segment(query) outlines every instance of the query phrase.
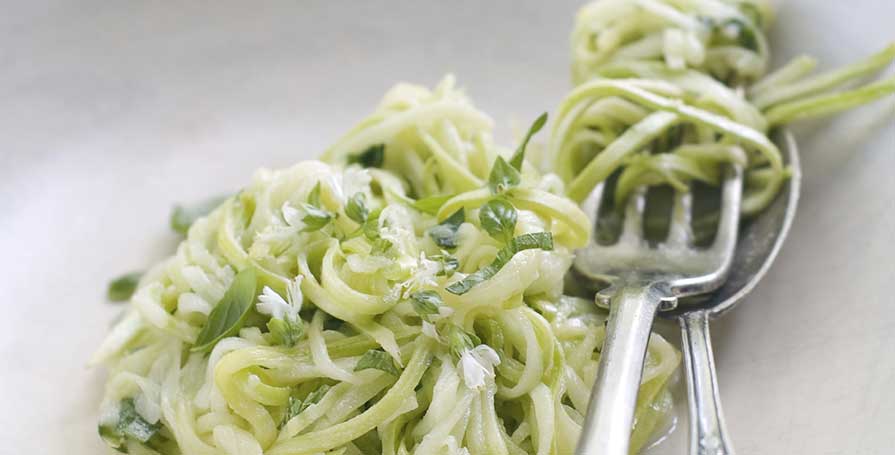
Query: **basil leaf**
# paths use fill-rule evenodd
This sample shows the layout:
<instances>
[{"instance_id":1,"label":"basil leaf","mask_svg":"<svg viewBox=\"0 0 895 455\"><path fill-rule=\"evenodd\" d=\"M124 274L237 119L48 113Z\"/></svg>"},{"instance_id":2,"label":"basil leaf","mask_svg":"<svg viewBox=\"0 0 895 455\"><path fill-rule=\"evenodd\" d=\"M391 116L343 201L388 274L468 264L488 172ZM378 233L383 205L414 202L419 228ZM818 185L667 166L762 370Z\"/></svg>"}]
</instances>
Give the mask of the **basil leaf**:
<instances>
[{"instance_id":1,"label":"basil leaf","mask_svg":"<svg viewBox=\"0 0 895 455\"><path fill-rule=\"evenodd\" d=\"M190 206L175 205L171 213L169 222L171 229L183 235L187 235L189 229L196 220L208 214L229 198L229 196L217 196L205 200Z\"/></svg>"},{"instance_id":2,"label":"basil leaf","mask_svg":"<svg viewBox=\"0 0 895 455\"><path fill-rule=\"evenodd\" d=\"M293 396L289 397L285 410L284 415L278 428L281 429L293 418L301 413L312 405L317 404L329 390L330 386L326 384L323 384L311 393L303 400L297 398Z\"/></svg>"},{"instance_id":3,"label":"basil leaf","mask_svg":"<svg viewBox=\"0 0 895 455\"><path fill-rule=\"evenodd\" d=\"M385 144L376 144L371 146L359 154L349 155L348 160L348 164L358 164L365 168L375 167L376 168L381 168L384 162L384 156Z\"/></svg>"},{"instance_id":4,"label":"basil leaf","mask_svg":"<svg viewBox=\"0 0 895 455\"><path fill-rule=\"evenodd\" d=\"M445 276L450 277L459 267L459 263L458 259L450 255L445 253L446 254L432 255L429 259L440 263L441 266L439 272L436 273L436 276Z\"/></svg>"},{"instance_id":5,"label":"basil leaf","mask_svg":"<svg viewBox=\"0 0 895 455\"><path fill-rule=\"evenodd\" d=\"M506 243L512 239L517 221L517 213L512 204L502 198L493 199L480 208L479 215L480 224L493 238Z\"/></svg>"},{"instance_id":6,"label":"basil leaf","mask_svg":"<svg viewBox=\"0 0 895 455\"><path fill-rule=\"evenodd\" d=\"M521 171L521 168L524 160L525 150L532 136L541 130L547 121L548 115L545 111L536 119L530 127L524 139L515 152L510 161L511 166L517 170Z\"/></svg>"},{"instance_id":7,"label":"basil leaf","mask_svg":"<svg viewBox=\"0 0 895 455\"><path fill-rule=\"evenodd\" d=\"M364 235L369 241L374 241L380 238L379 227L379 218L381 210L377 209L372 212L368 216L361 229L362 229Z\"/></svg>"},{"instance_id":8,"label":"basil leaf","mask_svg":"<svg viewBox=\"0 0 895 455\"><path fill-rule=\"evenodd\" d=\"M359 371L367 369L377 369L385 372L397 377L400 376L400 371L395 365L393 360L390 355L381 350L374 349L366 352L358 362L353 371Z\"/></svg>"},{"instance_id":9,"label":"basil leaf","mask_svg":"<svg viewBox=\"0 0 895 455\"><path fill-rule=\"evenodd\" d=\"M489 175L488 185L493 194L497 194L501 193L507 189L517 185L521 182L521 177L518 170L511 166L501 157L497 157L493 165Z\"/></svg>"},{"instance_id":10,"label":"basil leaf","mask_svg":"<svg viewBox=\"0 0 895 455\"><path fill-rule=\"evenodd\" d=\"M345 208L346 215L351 219L360 224L363 224L367 219L369 215L369 211L366 206L364 193L358 192L349 198Z\"/></svg>"},{"instance_id":11,"label":"basil leaf","mask_svg":"<svg viewBox=\"0 0 895 455\"><path fill-rule=\"evenodd\" d=\"M274 344L278 344L293 348L304 334L304 326L301 320L292 320L288 316L284 319L274 318L267 322L267 327L273 339Z\"/></svg>"},{"instance_id":12,"label":"basil leaf","mask_svg":"<svg viewBox=\"0 0 895 455\"><path fill-rule=\"evenodd\" d=\"M461 356L463 352L474 349L477 346L481 344L481 339L473 333L467 332L458 326L456 325L452 325L447 332L447 341L451 352L457 359Z\"/></svg>"},{"instance_id":13,"label":"basil leaf","mask_svg":"<svg viewBox=\"0 0 895 455\"><path fill-rule=\"evenodd\" d=\"M98 429L101 437L109 446L123 453L127 453L126 446L126 440L130 438L142 443L146 443L157 433L161 426L159 423L151 424L142 418L136 410L133 398L126 398L120 402L118 417L118 422L114 425L100 425Z\"/></svg>"},{"instance_id":14,"label":"basil leaf","mask_svg":"<svg viewBox=\"0 0 895 455\"><path fill-rule=\"evenodd\" d=\"M143 272L132 272L123 275L110 282L107 291L107 296L108 300L115 302L127 301L132 296L136 289Z\"/></svg>"},{"instance_id":15,"label":"basil leaf","mask_svg":"<svg viewBox=\"0 0 895 455\"><path fill-rule=\"evenodd\" d=\"M443 204L455 196L453 195L440 195L438 196L433 196L417 200L411 205L419 211L425 213L435 216Z\"/></svg>"},{"instance_id":16,"label":"basil leaf","mask_svg":"<svg viewBox=\"0 0 895 455\"><path fill-rule=\"evenodd\" d=\"M548 251L553 249L553 238L551 233L546 232L526 234L513 238L511 242L505 247L499 251L492 263L487 266L448 286L446 290L456 295L461 295L467 293L475 286L493 277L517 253L524 250L537 248Z\"/></svg>"},{"instance_id":17,"label":"basil leaf","mask_svg":"<svg viewBox=\"0 0 895 455\"><path fill-rule=\"evenodd\" d=\"M452 249L457 247L457 232L459 228L465 221L465 210L461 208L439 224L429 229L429 236L439 247L443 248Z\"/></svg>"},{"instance_id":18,"label":"basil leaf","mask_svg":"<svg viewBox=\"0 0 895 455\"><path fill-rule=\"evenodd\" d=\"M438 307L444 304L443 300L439 294L435 291L430 290L413 292L410 297L413 306L416 312L424 319L428 319L428 316L435 315L439 313Z\"/></svg>"},{"instance_id":19,"label":"basil leaf","mask_svg":"<svg viewBox=\"0 0 895 455\"><path fill-rule=\"evenodd\" d=\"M309 203L302 203L301 206L306 213L302 220L305 225L301 232L313 232L321 229L327 225L333 218L331 213Z\"/></svg>"},{"instance_id":20,"label":"basil leaf","mask_svg":"<svg viewBox=\"0 0 895 455\"><path fill-rule=\"evenodd\" d=\"M193 352L209 352L219 340L237 333L244 323L252 307L252 303L257 295L256 289L257 283L255 268L249 267L239 272L221 300L212 310L195 343L191 350Z\"/></svg>"}]
</instances>

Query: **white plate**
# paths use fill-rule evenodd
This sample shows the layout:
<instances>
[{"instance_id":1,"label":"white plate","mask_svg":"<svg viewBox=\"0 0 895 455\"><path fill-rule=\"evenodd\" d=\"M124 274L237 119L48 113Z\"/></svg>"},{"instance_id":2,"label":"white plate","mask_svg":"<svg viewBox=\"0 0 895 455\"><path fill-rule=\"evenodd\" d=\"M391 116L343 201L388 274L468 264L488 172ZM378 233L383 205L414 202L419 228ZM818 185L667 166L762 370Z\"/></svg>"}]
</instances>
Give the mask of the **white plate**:
<instances>
[{"instance_id":1,"label":"white plate","mask_svg":"<svg viewBox=\"0 0 895 455\"><path fill-rule=\"evenodd\" d=\"M398 79L433 84L446 72L454 72L477 103L500 122L502 139L511 139L510 119L523 126L542 111L554 108L569 85L568 36L578 2L492 1L413 2L331 2L319 1L244 2L15 2L0 15L0 251L0 304L4 310L0 322L0 454L66 453L71 455L104 453L96 433L95 412L104 376L84 366L119 308L102 301L107 280L123 271L142 268L170 252L178 239L166 229L170 205L239 188L259 166L282 166L314 156L372 109L383 92ZM895 275L895 104L892 99L835 120L798 128L805 167L805 189L798 220L776 266L746 304L716 325L715 340L725 409L735 444L740 454L892 454L895 416L895 317L892 280ZM778 62L804 51L818 56L825 66L841 64L873 52L894 40L895 3L889 0L799 1L783 3L772 38ZM666 445L654 453L684 453L681 446ZM684 440L685 424L672 439Z\"/></svg>"}]
</instances>

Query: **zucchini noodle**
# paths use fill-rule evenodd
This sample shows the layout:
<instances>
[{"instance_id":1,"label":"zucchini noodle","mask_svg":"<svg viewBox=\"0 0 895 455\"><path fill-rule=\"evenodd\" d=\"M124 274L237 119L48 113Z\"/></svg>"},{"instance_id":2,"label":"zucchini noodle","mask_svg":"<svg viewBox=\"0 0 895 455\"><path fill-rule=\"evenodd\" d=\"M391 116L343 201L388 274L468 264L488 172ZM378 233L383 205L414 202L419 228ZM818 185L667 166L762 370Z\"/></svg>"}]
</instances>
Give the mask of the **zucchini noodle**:
<instances>
[{"instance_id":1,"label":"zucchini noodle","mask_svg":"<svg viewBox=\"0 0 895 455\"><path fill-rule=\"evenodd\" d=\"M724 165L741 165L746 172L743 213L756 214L771 202L790 172L768 132L789 121L836 112L895 93L895 78L860 84L895 60L895 46L841 69L812 76L815 60L804 56L767 75L769 52L765 31L773 15L767 3L755 0L598 0L580 10L572 37L574 88L558 107L544 152L554 161L553 172L545 172L525 158L527 141L546 123L546 114L538 118L515 151L492 141L493 120L477 109L448 76L433 89L402 83L388 91L376 109L316 159L278 170L260 169L238 194L205 203L214 210L179 207L170 224L187 235L174 254L144 274L123 276L108 294L116 300L130 299L128 307L92 359L110 370L98 423L100 436L117 451L143 455L368 455L573 454L599 364L606 315L590 301L564 294L563 283L576 249L585 246L595 230L577 204L598 184L615 176L614 201L617 205L644 186L666 185L683 194L693 182L719 185ZM678 351L655 332L650 338L631 438L634 452L649 444L671 411L668 384L681 360Z\"/></svg>"},{"instance_id":2,"label":"zucchini noodle","mask_svg":"<svg viewBox=\"0 0 895 455\"><path fill-rule=\"evenodd\" d=\"M895 77L855 87L859 82L879 72L895 60L895 43L873 56L836 70L810 76L817 62L805 55L767 75L768 53L765 31L774 14L767 2L752 0L598 0L580 9L572 36L573 78L577 86L560 105L547 152L554 158L556 171L568 184L568 196L579 202L596 186L618 171L620 185L614 195L618 204L638 186L669 185L679 192L688 192L688 182L696 180L712 185L719 184L719 164L734 164L744 167L747 181L742 206L743 215L756 215L772 201L788 174L778 149L766 136L773 128L800 119L832 114L895 93Z\"/></svg>"},{"instance_id":3,"label":"zucchini noodle","mask_svg":"<svg viewBox=\"0 0 895 455\"><path fill-rule=\"evenodd\" d=\"M324 161L305 161L284 170L258 170L250 184L192 225L176 253L142 277L127 312L93 359L110 367L110 376L102 405L101 434L114 448L131 453L174 455L183 454L572 454L579 433L600 356L604 317L591 302L563 295L563 278L571 263L573 250L587 244L591 230L586 215L563 195L563 184L522 159L517 171L507 165L504 183L494 186L496 168L510 160L510 150L493 145L490 118L476 109L448 77L432 91L403 83L387 93L378 109L323 154ZM669 411L666 384L680 361L678 352L658 335L652 336L633 436L638 447L644 445Z\"/></svg>"}]
</instances>

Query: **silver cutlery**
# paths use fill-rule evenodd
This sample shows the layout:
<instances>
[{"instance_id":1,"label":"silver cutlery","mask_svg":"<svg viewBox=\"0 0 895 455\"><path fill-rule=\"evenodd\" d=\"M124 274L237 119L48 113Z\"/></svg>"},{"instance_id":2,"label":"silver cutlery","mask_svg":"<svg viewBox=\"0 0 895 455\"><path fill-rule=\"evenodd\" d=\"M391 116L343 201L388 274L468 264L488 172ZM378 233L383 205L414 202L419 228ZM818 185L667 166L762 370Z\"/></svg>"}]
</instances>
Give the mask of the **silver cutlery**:
<instances>
[{"instance_id":1,"label":"silver cutlery","mask_svg":"<svg viewBox=\"0 0 895 455\"><path fill-rule=\"evenodd\" d=\"M651 327L658 309L669 310L677 306L678 299L710 292L720 288L730 269L737 241L742 185L742 170L732 166L726 173L722 188L720 219L717 233L711 247L699 250L690 244L691 194L676 193L667 240L652 247L643 235L643 216L645 205L645 189L639 190L627 200L621 237L614 245L600 245L594 235L589 245L576 252L575 269L585 280L611 284L597 293L596 302L610 307L606 338L603 347L597 376L577 451L579 455L627 455L636 402ZM596 227L604 185L600 183L581 205Z\"/></svg>"},{"instance_id":2,"label":"silver cutlery","mask_svg":"<svg viewBox=\"0 0 895 455\"><path fill-rule=\"evenodd\" d=\"M709 330L709 320L719 317L729 311L749 293L766 273L777 255L786 237L795 215L800 189L800 168L797 146L791 134L784 130L776 135L777 143L791 171L791 175L774 201L769 207L754 218L746 221L741 225L730 273L722 286L705 300L695 304L681 304L662 316L678 318L682 331L682 349L684 356L689 406L690 436L690 455L733 455L734 451L727 434L723 416Z\"/></svg>"}]
</instances>

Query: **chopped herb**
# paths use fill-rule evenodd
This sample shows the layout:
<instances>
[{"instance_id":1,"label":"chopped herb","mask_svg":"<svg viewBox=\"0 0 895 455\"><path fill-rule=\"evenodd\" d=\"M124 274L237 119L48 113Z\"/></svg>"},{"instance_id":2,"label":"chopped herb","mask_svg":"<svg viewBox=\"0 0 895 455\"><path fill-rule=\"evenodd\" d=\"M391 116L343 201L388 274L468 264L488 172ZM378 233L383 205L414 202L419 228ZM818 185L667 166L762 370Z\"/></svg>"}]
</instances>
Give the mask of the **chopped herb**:
<instances>
[{"instance_id":1,"label":"chopped herb","mask_svg":"<svg viewBox=\"0 0 895 455\"><path fill-rule=\"evenodd\" d=\"M111 301L115 302L126 301L132 296L136 289L143 272L131 272L117 278L110 282L107 291L107 298Z\"/></svg>"},{"instance_id":2,"label":"chopped herb","mask_svg":"<svg viewBox=\"0 0 895 455\"><path fill-rule=\"evenodd\" d=\"M127 453L126 440L130 438L142 443L146 443L157 433L161 426L159 423L151 424L141 417L136 410L133 398L126 398L120 402L118 417L118 421L113 425L100 425L98 429L101 437L109 446L123 453Z\"/></svg>"},{"instance_id":3,"label":"chopped herb","mask_svg":"<svg viewBox=\"0 0 895 455\"><path fill-rule=\"evenodd\" d=\"M183 235L187 234L190 227L196 220L208 214L229 198L229 196L217 196L205 200L190 206L175 205L170 216L170 226L174 231Z\"/></svg>"},{"instance_id":4,"label":"chopped herb","mask_svg":"<svg viewBox=\"0 0 895 455\"><path fill-rule=\"evenodd\" d=\"M720 33L726 38L734 39L736 43L747 49L754 51L758 51L758 40L752 28L741 20L737 18L729 18L720 24ZM732 29L733 33L727 31Z\"/></svg>"},{"instance_id":5,"label":"chopped herb","mask_svg":"<svg viewBox=\"0 0 895 455\"><path fill-rule=\"evenodd\" d=\"M533 123L530 127L524 139L515 152L510 161L511 166L517 170L521 171L521 168L524 161L525 151L528 144L532 136L541 130L547 121L548 115L545 111Z\"/></svg>"},{"instance_id":6,"label":"chopped herb","mask_svg":"<svg viewBox=\"0 0 895 455\"><path fill-rule=\"evenodd\" d=\"M363 224L367 219L369 215L369 211L366 206L364 193L358 192L349 198L345 208L345 212L348 217L358 223Z\"/></svg>"},{"instance_id":7,"label":"chopped herb","mask_svg":"<svg viewBox=\"0 0 895 455\"><path fill-rule=\"evenodd\" d=\"M443 204L455 196L453 195L438 195L417 200L411 205L420 212L426 213L431 215L435 215Z\"/></svg>"},{"instance_id":8,"label":"chopped herb","mask_svg":"<svg viewBox=\"0 0 895 455\"><path fill-rule=\"evenodd\" d=\"M467 332L457 325L452 325L447 332L447 336L448 344L452 354L456 357L459 358L465 351L470 350L481 344L481 339L476 334Z\"/></svg>"},{"instance_id":9,"label":"chopped herb","mask_svg":"<svg viewBox=\"0 0 895 455\"><path fill-rule=\"evenodd\" d=\"M469 275L463 279L448 286L446 290L456 295L461 295L466 293L478 284L491 278L512 259L515 254L521 251L529 249L540 249L549 251L553 249L553 238L551 233L547 232L525 234L514 238L507 246L500 250L492 263L485 267Z\"/></svg>"},{"instance_id":10,"label":"chopped herb","mask_svg":"<svg viewBox=\"0 0 895 455\"><path fill-rule=\"evenodd\" d=\"M384 162L384 156L385 144L377 144L371 146L364 151L358 154L350 155L348 158L348 164L358 164L365 168L375 167L376 168L381 168Z\"/></svg>"},{"instance_id":11,"label":"chopped herb","mask_svg":"<svg viewBox=\"0 0 895 455\"><path fill-rule=\"evenodd\" d=\"M424 291L419 291L411 294L411 301L416 312L424 319L428 320L429 316L438 314L439 312L438 308L444 304L443 300L439 294L435 291L429 290Z\"/></svg>"},{"instance_id":12,"label":"chopped herb","mask_svg":"<svg viewBox=\"0 0 895 455\"><path fill-rule=\"evenodd\" d=\"M293 418L301 413L312 405L317 404L325 395L330 389L330 385L324 384L312 392L303 400L290 396L287 403L283 418L280 423L279 428L281 429Z\"/></svg>"},{"instance_id":13,"label":"chopped herb","mask_svg":"<svg viewBox=\"0 0 895 455\"><path fill-rule=\"evenodd\" d=\"M381 210L377 209L370 213L367 218L362 227L363 235L369 240L373 241L380 238L379 227L379 218Z\"/></svg>"},{"instance_id":14,"label":"chopped herb","mask_svg":"<svg viewBox=\"0 0 895 455\"><path fill-rule=\"evenodd\" d=\"M458 259L446 253L431 256L429 259L440 263L441 267L439 271L435 276L445 276L450 277L459 267L459 263Z\"/></svg>"},{"instance_id":15,"label":"chopped herb","mask_svg":"<svg viewBox=\"0 0 895 455\"><path fill-rule=\"evenodd\" d=\"M495 161L490 172L488 184L493 194L499 194L512 187L517 186L521 180L520 172L506 162L503 158L498 156Z\"/></svg>"},{"instance_id":16,"label":"chopped herb","mask_svg":"<svg viewBox=\"0 0 895 455\"><path fill-rule=\"evenodd\" d=\"M390 355L381 350L374 349L366 352L358 362L353 371L359 371L367 369L377 369L385 372L397 377L400 376L400 371L396 366Z\"/></svg>"},{"instance_id":17,"label":"chopped herb","mask_svg":"<svg viewBox=\"0 0 895 455\"><path fill-rule=\"evenodd\" d=\"M499 197L488 202L480 209L479 214L480 225L494 238L507 244L513 237L517 220L517 212L511 203Z\"/></svg>"},{"instance_id":18,"label":"chopped herb","mask_svg":"<svg viewBox=\"0 0 895 455\"><path fill-rule=\"evenodd\" d=\"M294 347L304 334L304 326L301 319L293 320L287 316L284 318L273 318L267 323L267 327L273 339L274 344L278 344L290 347Z\"/></svg>"},{"instance_id":19,"label":"chopped herb","mask_svg":"<svg viewBox=\"0 0 895 455\"><path fill-rule=\"evenodd\" d=\"M459 228L465 221L465 210L460 208L441 223L429 229L429 236L439 247L443 248L452 249L457 247L457 232Z\"/></svg>"},{"instance_id":20,"label":"chopped herb","mask_svg":"<svg viewBox=\"0 0 895 455\"><path fill-rule=\"evenodd\" d=\"M253 302L257 294L256 290L257 282L255 268L249 267L238 273L223 297L212 310L195 343L191 350L193 352L206 352L211 350L219 340L237 333L244 323L252 307Z\"/></svg>"},{"instance_id":21,"label":"chopped herb","mask_svg":"<svg viewBox=\"0 0 895 455\"><path fill-rule=\"evenodd\" d=\"M333 217L331 213L327 211L307 203L301 203L302 208L306 213L302 220L305 226L302 230L302 232L312 232L317 231L329 224Z\"/></svg>"}]
</instances>

